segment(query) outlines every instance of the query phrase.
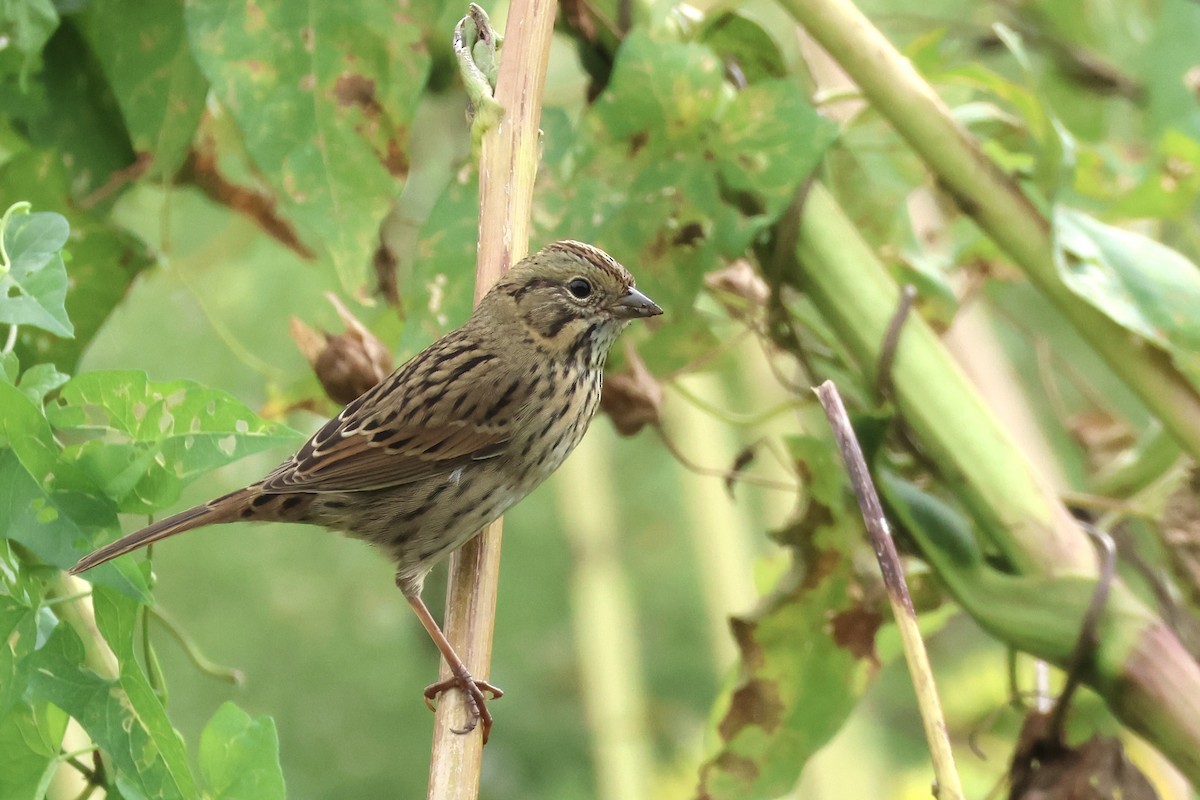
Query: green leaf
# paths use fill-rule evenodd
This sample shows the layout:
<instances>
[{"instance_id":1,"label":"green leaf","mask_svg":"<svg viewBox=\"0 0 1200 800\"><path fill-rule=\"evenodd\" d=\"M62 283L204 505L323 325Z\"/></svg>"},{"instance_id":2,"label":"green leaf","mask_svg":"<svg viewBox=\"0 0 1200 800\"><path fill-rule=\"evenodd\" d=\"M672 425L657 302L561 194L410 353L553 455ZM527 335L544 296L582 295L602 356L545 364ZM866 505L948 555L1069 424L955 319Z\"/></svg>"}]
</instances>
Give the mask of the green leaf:
<instances>
[{"instance_id":1,"label":"green leaf","mask_svg":"<svg viewBox=\"0 0 1200 800\"><path fill-rule=\"evenodd\" d=\"M664 308L669 319L639 352L656 373L681 368L701 355L713 340L707 318L692 311L705 274L740 256L774 223L833 139L835 128L808 106L794 86L784 81L763 80L738 93L725 81L723 67L711 49L701 44L656 40L642 31L633 31L618 49L611 82L584 118L574 128L561 117L549 113L543 122L546 132L545 168L540 174L534 219L542 241L566 236L593 242L630 267L642 288Z\"/></svg>"},{"instance_id":2,"label":"green leaf","mask_svg":"<svg viewBox=\"0 0 1200 800\"><path fill-rule=\"evenodd\" d=\"M594 115L613 137L622 138L645 135L652 143L659 137L673 139L695 136L698 128L716 116L720 107L730 99L732 88L725 85L722 64L710 48L695 43L659 42L640 31L634 31L623 42L617 53L610 84L593 108Z\"/></svg>"},{"instance_id":3,"label":"green leaf","mask_svg":"<svg viewBox=\"0 0 1200 800\"><path fill-rule=\"evenodd\" d=\"M44 49L41 69L36 77L32 102L18 103L9 114L22 121L21 129L37 149L52 153L54 168L66 174L72 202L45 206L64 212L78 200L104 207L115 197L113 190L123 183L114 173L132 165L135 159L117 104L107 81L76 24L67 24L59 27ZM40 189L36 184L21 187L17 196L33 201L32 194Z\"/></svg>"},{"instance_id":4,"label":"green leaf","mask_svg":"<svg viewBox=\"0 0 1200 800\"><path fill-rule=\"evenodd\" d=\"M60 19L53 0L11 0L0 4L0 32L6 39L10 37L13 45L24 56L21 68L22 84L38 59L44 46L59 25Z\"/></svg>"},{"instance_id":5,"label":"green leaf","mask_svg":"<svg viewBox=\"0 0 1200 800\"><path fill-rule=\"evenodd\" d=\"M1176 251L1140 234L1107 225L1082 212L1059 205L1054 213L1055 255L1060 276L1070 289L1118 324L1168 352L1177 366L1195 386L1200 387L1200 268Z\"/></svg>"},{"instance_id":6,"label":"green leaf","mask_svg":"<svg viewBox=\"0 0 1200 800\"><path fill-rule=\"evenodd\" d=\"M46 395L63 385L70 379L69 375L59 372L53 364L44 363L33 365L21 375L17 385L20 391L36 405L40 406L43 402Z\"/></svg>"},{"instance_id":7,"label":"green leaf","mask_svg":"<svg viewBox=\"0 0 1200 800\"><path fill-rule=\"evenodd\" d=\"M0 352L0 379L10 384L16 385L20 370L20 363L19 358L15 352Z\"/></svg>"},{"instance_id":8,"label":"green leaf","mask_svg":"<svg viewBox=\"0 0 1200 800\"><path fill-rule=\"evenodd\" d=\"M418 26L399 8L369 0L352 0L334 5L297 0L252 6L236 0L197 0L186 4L186 20L194 53L215 94L240 126L247 152L278 193L284 213L296 223L305 241L318 244L331 258L344 287L352 292L364 281L381 223L407 169L403 156L414 109L429 70L429 60Z\"/></svg>"},{"instance_id":9,"label":"green leaf","mask_svg":"<svg viewBox=\"0 0 1200 800\"><path fill-rule=\"evenodd\" d=\"M0 447L10 448L26 471L39 485L51 481L56 475L59 448L40 407L16 387L7 383L0 383Z\"/></svg>"},{"instance_id":10,"label":"green leaf","mask_svg":"<svg viewBox=\"0 0 1200 800\"><path fill-rule=\"evenodd\" d=\"M160 0L149 4L136 0L91 0L81 20L83 33L105 72L119 105L135 150L154 157L150 175L171 175L180 166L190 146L204 108L207 83L191 55L184 26L184 3L180 0ZM128 24L131 18L137 18L137 25Z\"/></svg>"},{"instance_id":11,"label":"green leaf","mask_svg":"<svg viewBox=\"0 0 1200 800\"><path fill-rule=\"evenodd\" d=\"M63 461L76 467L119 504L121 511L149 513L177 501L182 487L197 476L241 458L272 447L296 443L300 435L281 424L264 421L231 395L190 381L152 382L145 373L130 371L97 371L80 375L64 385L47 409L48 419L63 438L87 439L64 448Z\"/></svg>"},{"instance_id":12,"label":"green leaf","mask_svg":"<svg viewBox=\"0 0 1200 800\"><path fill-rule=\"evenodd\" d=\"M735 66L749 84L772 78L783 78L787 73L787 67L778 45L761 25L741 13L739 12L724 13L706 25L702 35L702 41L721 57L726 64ZM785 25L784 30L790 29L791 25Z\"/></svg>"},{"instance_id":13,"label":"green leaf","mask_svg":"<svg viewBox=\"0 0 1200 800\"><path fill-rule=\"evenodd\" d=\"M768 214L778 216L792 200L796 186L814 170L825 151L836 139L836 126L813 109L789 80L772 80L753 85L739 92L731 106L722 117L714 149L719 159L721 174L728 186L740 191L754 192L765 200Z\"/></svg>"},{"instance_id":14,"label":"green leaf","mask_svg":"<svg viewBox=\"0 0 1200 800\"><path fill-rule=\"evenodd\" d=\"M701 766L699 795L716 800L767 800L785 795L795 786L805 762L833 737L853 709L873 670L875 628L883 621L876 611L857 605L852 579L853 567L850 558L843 556L812 563L811 569L822 573L801 581L795 573L787 576L768 607L748 618L734 619L733 629L741 655L737 681L717 700L714 736L717 751Z\"/></svg>"},{"instance_id":15,"label":"green leaf","mask_svg":"<svg viewBox=\"0 0 1200 800\"><path fill-rule=\"evenodd\" d=\"M60 336L72 336L73 331L64 303L67 291L67 275L62 255L70 230L66 218L48 211L29 214L16 214L8 218L2 235L9 268L0 273L0 322L35 326Z\"/></svg>"},{"instance_id":16,"label":"green leaf","mask_svg":"<svg viewBox=\"0 0 1200 800\"><path fill-rule=\"evenodd\" d=\"M1164 2L1154 5L1158 15L1149 37L1139 40L1140 50L1132 64L1146 79L1146 118L1154 131L1165 131L1171 128L1180 129L1193 138L1200 138L1200 106L1196 102L1194 89L1188 86L1187 74L1197 64L1195 42L1200 40L1200 11L1194 3L1180 2Z\"/></svg>"},{"instance_id":17,"label":"green leaf","mask_svg":"<svg viewBox=\"0 0 1200 800\"><path fill-rule=\"evenodd\" d=\"M91 543L98 538L111 539L120 531L119 523L112 503L85 494L64 492L47 493L23 468L12 451L0 451L0 537L21 543L43 561L63 569L69 568L91 548ZM89 581L107 586L144 601L150 597L146 579L136 565L125 559L105 564L88 573Z\"/></svg>"},{"instance_id":18,"label":"green leaf","mask_svg":"<svg viewBox=\"0 0 1200 800\"><path fill-rule=\"evenodd\" d=\"M279 763L278 744L274 721L268 717L253 719L233 703L227 702L216 712L203 731L200 743L200 767L210 796L216 800L271 800L286 797L283 777Z\"/></svg>"},{"instance_id":19,"label":"green leaf","mask_svg":"<svg viewBox=\"0 0 1200 800\"><path fill-rule=\"evenodd\" d=\"M36 708L24 704L9 714L0 716L0 796L10 800L43 800L58 763L58 757L68 719L63 712L45 703L39 703Z\"/></svg>"},{"instance_id":20,"label":"green leaf","mask_svg":"<svg viewBox=\"0 0 1200 800\"><path fill-rule=\"evenodd\" d=\"M37 208L57 208L66 215L71 230L70 249L71 259L66 301L67 314L74 327L75 339L65 339L30 329L23 329L18 348L25 363L51 362L70 373L76 371L80 356L113 309L125 296L132 281L142 270L154 263L154 258L142 241L94 213L79 210L71 200L72 179L63 163L66 158L61 152L45 150L25 152L0 167L0 194L18 192Z\"/></svg>"},{"instance_id":21,"label":"green leaf","mask_svg":"<svg viewBox=\"0 0 1200 800\"><path fill-rule=\"evenodd\" d=\"M124 795L136 794L148 798L196 798L198 794L180 737L173 728L133 654L133 634L138 606L135 601L98 586L93 595L98 626L119 660L120 678L106 678L94 670L106 668L85 663L86 651L77 633L69 626L60 624L44 647L33 657L36 668L31 682L35 690L76 719L96 744L108 755Z\"/></svg>"},{"instance_id":22,"label":"green leaf","mask_svg":"<svg viewBox=\"0 0 1200 800\"><path fill-rule=\"evenodd\" d=\"M26 688L27 678L27 666L24 660L34 651L38 638L38 615L41 590L32 585L8 541L0 541L0 720L21 700Z\"/></svg>"},{"instance_id":23,"label":"green leaf","mask_svg":"<svg viewBox=\"0 0 1200 800\"><path fill-rule=\"evenodd\" d=\"M402 292L410 324L405 324L400 350L414 353L468 318L472 312L478 232L479 202L477 175L472 172L468 181L451 181L430 211L426 225L422 227L412 274Z\"/></svg>"}]
</instances>

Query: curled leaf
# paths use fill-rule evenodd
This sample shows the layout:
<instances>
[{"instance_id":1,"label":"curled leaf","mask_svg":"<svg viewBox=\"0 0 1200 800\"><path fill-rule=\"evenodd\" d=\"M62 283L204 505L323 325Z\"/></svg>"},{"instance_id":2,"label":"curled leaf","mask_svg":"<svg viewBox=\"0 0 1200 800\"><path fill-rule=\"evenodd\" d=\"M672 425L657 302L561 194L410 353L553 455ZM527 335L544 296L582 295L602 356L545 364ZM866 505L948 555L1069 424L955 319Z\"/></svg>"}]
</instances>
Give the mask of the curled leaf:
<instances>
[{"instance_id":1,"label":"curled leaf","mask_svg":"<svg viewBox=\"0 0 1200 800\"><path fill-rule=\"evenodd\" d=\"M707 273L704 277L704 284L733 318L743 318L753 314L765 305L770 295L770 288L747 259L738 259L724 268Z\"/></svg>"},{"instance_id":2,"label":"curled leaf","mask_svg":"<svg viewBox=\"0 0 1200 800\"><path fill-rule=\"evenodd\" d=\"M316 331L294 316L290 324L290 334L312 368L329 397L341 404L347 404L372 387L389 374L393 368L393 359L387 347L376 337L331 293L326 294L346 326L346 332L337 335Z\"/></svg>"},{"instance_id":3,"label":"curled leaf","mask_svg":"<svg viewBox=\"0 0 1200 800\"><path fill-rule=\"evenodd\" d=\"M662 388L632 347L626 346L626 360L629 366L629 371L606 376L602 393L600 407L612 420L618 432L627 437L637 433L647 424L656 425L660 423L663 398Z\"/></svg>"}]
</instances>

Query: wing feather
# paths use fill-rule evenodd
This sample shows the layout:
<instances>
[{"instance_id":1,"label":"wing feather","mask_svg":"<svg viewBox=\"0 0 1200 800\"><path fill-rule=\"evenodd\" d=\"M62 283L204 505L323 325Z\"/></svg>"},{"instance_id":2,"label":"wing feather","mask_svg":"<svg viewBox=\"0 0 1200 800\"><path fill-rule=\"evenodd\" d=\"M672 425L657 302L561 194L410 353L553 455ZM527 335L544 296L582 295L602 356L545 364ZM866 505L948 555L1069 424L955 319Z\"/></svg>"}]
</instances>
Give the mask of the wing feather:
<instances>
[{"instance_id":1,"label":"wing feather","mask_svg":"<svg viewBox=\"0 0 1200 800\"><path fill-rule=\"evenodd\" d=\"M503 359L495 352L483 352L472 344L461 328L410 360L317 431L302 448L262 480L263 491L278 493L367 491L393 487L449 474L468 463L498 456L509 440L517 402L501 410L495 403L495 387L505 373ZM477 396L481 402L470 403L471 396Z\"/></svg>"}]
</instances>

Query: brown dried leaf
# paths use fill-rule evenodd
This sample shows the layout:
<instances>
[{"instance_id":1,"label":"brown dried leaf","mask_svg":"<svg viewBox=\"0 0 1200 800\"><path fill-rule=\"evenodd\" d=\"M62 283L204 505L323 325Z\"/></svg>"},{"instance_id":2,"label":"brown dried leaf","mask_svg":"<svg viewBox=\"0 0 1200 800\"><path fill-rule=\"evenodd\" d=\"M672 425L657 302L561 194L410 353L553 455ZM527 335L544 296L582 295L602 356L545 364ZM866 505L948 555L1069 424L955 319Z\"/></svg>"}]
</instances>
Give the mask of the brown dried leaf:
<instances>
[{"instance_id":1,"label":"brown dried leaf","mask_svg":"<svg viewBox=\"0 0 1200 800\"><path fill-rule=\"evenodd\" d=\"M1068 421L1070 432L1085 450L1092 468L1098 470L1109 464L1115 458L1135 445L1134 434L1126 423L1103 411L1089 411L1072 416Z\"/></svg>"},{"instance_id":2,"label":"brown dried leaf","mask_svg":"<svg viewBox=\"0 0 1200 800\"><path fill-rule=\"evenodd\" d=\"M336 335L323 331L317 332L293 316L288 331L315 373L329 397L339 404L347 404L371 388L389 374L393 368L393 359L387 347L376 337L330 292L327 296L347 327L344 333Z\"/></svg>"},{"instance_id":3,"label":"brown dried leaf","mask_svg":"<svg viewBox=\"0 0 1200 800\"><path fill-rule=\"evenodd\" d=\"M747 259L739 259L721 269L708 273L704 277L705 286L722 305L732 317L740 319L754 314L767 303L770 296L770 288Z\"/></svg>"},{"instance_id":4,"label":"brown dried leaf","mask_svg":"<svg viewBox=\"0 0 1200 800\"><path fill-rule=\"evenodd\" d=\"M1149 780L1126 756L1120 739L1096 735L1076 749L1046 736L1049 714L1031 713L1023 726L1009 771L1010 800L1109 800L1120 797L1124 800L1158 800L1158 796Z\"/></svg>"},{"instance_id":5,"label":"brown dried leaf","mask_svg":"<svg viewBox=\"0 0 1200 800\"><path fill-rule=\"evenodd\" d=\"M628 364L628 371L611 375L605 377L600 404L601 410L610 416L617 431L623 436L631 436L637 433L646 425L658 425L661 421L663 394L662 387L630 345L626 345L626 360Z\"/></svg>"}]
</instances>

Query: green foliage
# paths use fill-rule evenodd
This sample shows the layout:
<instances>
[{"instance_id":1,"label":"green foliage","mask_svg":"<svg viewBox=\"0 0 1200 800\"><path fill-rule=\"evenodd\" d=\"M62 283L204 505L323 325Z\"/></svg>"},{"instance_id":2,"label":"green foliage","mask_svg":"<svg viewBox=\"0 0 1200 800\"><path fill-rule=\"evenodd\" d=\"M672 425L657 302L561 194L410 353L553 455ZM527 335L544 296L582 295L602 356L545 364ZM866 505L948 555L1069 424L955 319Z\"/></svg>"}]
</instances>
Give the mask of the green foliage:
<instances>
[{"instance_id":1,"label":"green foliage","mask_svg":"<svg viewBox=\"0 0 1200 800\"><path fill-rule=\"evenodd\" d=\"M14 213L16 207L8 209L0 223L2 246L0 253L0 289L6 300L0 308L0 322L16 325L31 325L64 337L72 337L73 328L67 316L64 303L67 290L67 275L61 252L67 240L69 229L66 219L55 213Z\"/></svg>"},{"instance_id":2,"label":"green foliage","mask_svg":"<svg viewBox=\"0 0 1200 800\"><path fill-rule=\"evenodd\" d=\"M875 659L874 634L883 617L858 602L862 587L853 565L863 535L844 474L834 468L832 437L801 436L792 438L788 444L805 474L812 476L806 521L776 535L806 553L777 583L769 600L750 616L736 618L731 625L740 655L739 673L714 706L717 749L700 768L700 790L703 797L749 800L777 798L797 782L796 764L803 764L835 736L865 689Z\"/></svg>"},{"instance_id":3,"label":"green foliage","mask_svg":"<svg viewBox=\"0 0 1200 800\"><path fill-rule=\"evenodd\" d=\"M414 21L382 4L366 0L335 6L294 3L253 6L231 0L203 0L186 5L188 38L201 70L238 124L247 153L274 188L303 240L320 248L333 263L345 287L353 290L363 281L379 225L408 166L404 155L410 121L429 67L426 48Z\"/></svg>"},{"instance_id":4,"label":"green foliage","mask_svg":"<svg viewBox=\"0 0 1200 800\"><path fill-rule=\"evenodd\" d=\"M1075 292L1132 333L1165 350L1195 385L1200 388L1200 317L1195 312L1200 306L1200 268L1176 251L1138 233L1109 226L1083 213L1067 208L1059 208L1054 218L1057 246L1057 262L1064 281Z\"/></svg>"},{"instance_id":5,"label":"green foliage","mask_svg":"<svg viewBox=\"0 0 1200 800\"><path fill-rule=\"evenodd\" d=\"M61 760L60 746L68 718L74 718L105 755L110 772L94 777L103 786L127 796L188 799L199 795L183 743L167 717L163 701L134 653L135 632L150 596L145 572L130 564L108 564L94 576L95 629L79 613L61 614L62 607L82 600L62 593L71 587L53 568L67 569L91 545L94 531L117 532L117 511L150 512L176 500L183 485L197 476L260 449L296 439L282 424L264 422L229 395L188 381L152 382L141 372L90 372L71 379L49 363L32 364L24 370L10 345L4 352L4 381L0 381L0 526L0 632L6 645L0 652L0 742L5 743L0 782L5 797L41 798ZM56 213L28 213L28 204L17 204L0 220L1 262L6 297L0 298L0 320L12 326L35 326L64 337L73 331L64 306L67 283L63 249L70 239L68 220ZM283 796L273 725L241 719L235 706L220 711L205 737L203 764L215 797L253 797L255 787ZM98 630L107 646L93 640Z\"/></svg>"},{"instance_id":6,"label":"green foliage","mask_svg":"<svg viewBox=\"0 0 1200 800\"><path fill-rule=\"evenodd\" d=\"M278 762L278 744L273 720L265 717L254 719L231 703L226 703L214 715L203 732L200 743L200 766L212 797L218 800L273 800L285 798L284 785Z\"/></svg>"},{"instance_id":7,"label":"green foliage","mask_svg":"<svg viewBox=\"0 0 1200 800\"><path fill-rule=\"evenodd\" d=\"M224 464L261 450L299 442L296 433L277 423L267 423L225 392L209 389L189 381L151 382L143 372L91 372L66 382L47 409L48 420L62 441L79 441L66 447L61 456L61 463L83 475L125 513L150 513L176 502L184 484Z\"/></svg>"}]
</instances>

